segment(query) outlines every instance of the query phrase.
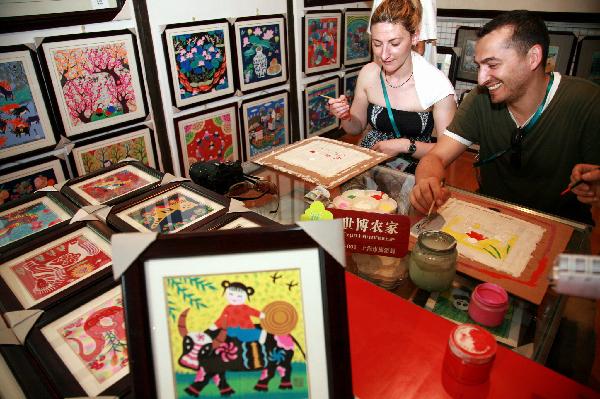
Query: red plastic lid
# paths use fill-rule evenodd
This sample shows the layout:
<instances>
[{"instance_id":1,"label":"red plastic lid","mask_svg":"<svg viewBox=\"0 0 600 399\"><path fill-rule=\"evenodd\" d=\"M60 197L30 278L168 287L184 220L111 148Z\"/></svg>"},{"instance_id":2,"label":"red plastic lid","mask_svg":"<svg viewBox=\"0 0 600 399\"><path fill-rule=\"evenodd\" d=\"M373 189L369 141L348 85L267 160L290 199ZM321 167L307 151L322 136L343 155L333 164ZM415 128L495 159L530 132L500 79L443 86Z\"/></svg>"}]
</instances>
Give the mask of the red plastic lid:
<instances>
[{"instance_id":1,"label":"red plastic lid","mask_svg":"<svg viewBox=\"0 0 600 399\"><path fill-rule=\"evenodd\" d=\"M493 335L483 328L477 325L469 324L463 324L457 326L452 330L449 341L449 347L454 354L464 360L474 363L485 363L492 360L497 350L497 342Z\"/></svg>"}]
</instances>

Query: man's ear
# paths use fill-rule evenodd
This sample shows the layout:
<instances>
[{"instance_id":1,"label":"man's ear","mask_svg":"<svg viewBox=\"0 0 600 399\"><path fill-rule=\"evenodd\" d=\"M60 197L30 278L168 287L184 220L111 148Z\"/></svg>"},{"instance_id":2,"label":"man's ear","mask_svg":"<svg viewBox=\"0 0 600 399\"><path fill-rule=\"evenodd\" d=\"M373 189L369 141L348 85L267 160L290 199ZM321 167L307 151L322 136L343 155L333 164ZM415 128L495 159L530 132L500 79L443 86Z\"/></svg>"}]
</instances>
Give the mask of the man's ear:
<instances>
[{"instance_id":1,"label":"man's ear","mask_svg":"<svg viewBox=\"0 0 600 399\"><path fill-rule=\"evenodd\" d=\"M527 55L530 68L532 71L538 68L542 62L543 56L543 52L542 47L540 44L536 44L530 48ZM546 65L541 65L542 69L544 69Z\"/></svg>"}]
</instances>

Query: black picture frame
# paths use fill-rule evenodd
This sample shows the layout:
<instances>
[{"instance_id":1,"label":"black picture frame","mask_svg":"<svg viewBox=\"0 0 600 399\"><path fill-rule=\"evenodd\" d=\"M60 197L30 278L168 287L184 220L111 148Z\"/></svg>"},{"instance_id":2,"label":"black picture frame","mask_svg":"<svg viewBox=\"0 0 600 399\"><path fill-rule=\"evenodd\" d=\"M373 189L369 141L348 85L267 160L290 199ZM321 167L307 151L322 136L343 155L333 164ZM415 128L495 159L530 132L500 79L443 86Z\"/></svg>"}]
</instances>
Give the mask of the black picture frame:
<instances>
[{"instance_id":1,"label":"black picture frame","mask_svg":"<svg viewBox=\"0 0 600 399\"><path fill-rule=\"evenodd\" d=\"M600 73L599 69L600 65L600 36L585 36L578 44L573 73L574 76L582 77L593 81L600 84Z\"/></svg>"},{"instance_id":2,"label":"black picture frame","mask_svg":"<svg viewBox=\"0 0 600 399\"><path fill-rule=\"evenodd\" d=\"M575 52L577 45L577 38L573 32L563 31L549 31L549 51L546 66L546 72L555 71L563 75L570 75L571 67L573 61Z\"/></svg>"},{"instance_id":3,"label":"black picture frame","mask_svg":"<svg viewBox=\"0 0 600 399\"><path fill-rule=\"evenodd\" d=\"M302 69L305 75L308 76L320 74L327 71L339 70L342 65L342 51L343 43L342 38L343 34L342 30L343 20L342 10L334 9L327 10L315 11L307 11L302 18ZM336 37L334 40L336 48L335 56L331 58L337 60L332 63L320 66L311 66L309 60L309 32L310 34L309 26L311 17L312 19L327 18L333 18L337 19Z\"/></svg>"},{"instance_id":4,"label":"black picture frame","mask_svg":"<svg viewBox=\"0 0 600 399\"><path fill-rule=\"evenodd\" d=\"M276 226L280 224L266 217L254 212L236 212L234 213L228 213L220 217L215 220L204 225L199 228L198 231L211 231L233 229L241 229L269 226ZM250 225L241 225L245 223ZM239 223L239 227L235 225Z\"/></svg>"},{"instance_id":5,"label":"black picture frame","mask_svg":"<svg viewBox=\"0 0 600 399\"><path fill-rule=\"evenodd\" d=\"M304 263L296 259L296 264L303 273L299 284L302 290L309 281L316 282L310 295L321 297L322 307L310 310L322 323L303 323L308 333L319 331L318 336L324 338L321 342L324 350L311 355L310 348L306 359L323 359L318 363L327 369L326 386L317 392L311 387L313 395L322 398L352 398L352 390L344 270L330 255L297 226L275 226L248 230L241 229L206 233L195 232L177 236L159 235L129 267L122 278L124 292L127 324L138 326L128 330L128 338L135 397L154 398L174 396L173 386L164 379L173 379L172 363L155 362L154 348L170 346L168 333L158 338L156 334L168 326L169 318L166 307L156 304L168 300L158 292L149 293L149 287L155 290L157 280L164 287L168 285L167 278L199 275L216 279L223 275L243 272L275 274L279 265L276 259L270 269L257 259L265 253L275 252L279 257L288 255L283 262L289 266L297 251L309 251L314 262ZM182 311L177 318L181 335L188 332L187 312ZM161 379L165 392L157 392L157 378ZM228 268L215 271L216 263L229 264ZM219 388L227 390L224 370ZM206 380L210 379L215 372L209 368L206 372ZM240 256L239 260L230 262L230 256ZM270 292L265 301L276 300ZM226 338L225 344L236 344L230 338ZM201 256L206 261L200 261L197 256ZM215 295L222 297L219 289ZM173 341L181 339L173 336ZM302 307L309 306L302 302ZM177 343L177 350L182 347ZM303 313L305 318L309 311Z\"/></svg>"},{"instance_id":6,"label":"black picture frame","mask_svg":"<svg viewBox=\"0 0 600 399\"><path fill-rule=\"evenodd\" d=\"M348 8L343 12L342 37L341 45L342 49L341 53L342 59L342 63L345 68L352 68L371 62L373 56L369 30L371 11L369 8ZM363 57L352 58L348 56L348 52L349 48L348 43L349 39L348 35L349 31L349 20L352 16L357 17L366 17L366 26L362 38L366 45L369 56ZM361 36L359 33L358 35L359 39Z\"/></svg>"},{"instance_id":7,"label":"black picture frame","mask_svg":"<svg viewBox=\"0 0 600 399\"><path fill-rule=\"evenodd\" d=\"M477 32L481 28L464 26L459 26L456 31L454 46L461 49L457 67L456 78L458 80L465 81L473 83L477 83L477 76L478 68L474 61L475 43L477 39Z\"/></svg>"},{"instance_id":8,"label":"black picture frame","mask_svg":"<svg viewBox=\"0 0 600 399\"><path fill-rule=\"evenodd\" d=\"M139 195L144 192L149 191L159 186L164 174L156 169L150 168L138 161L122 161L110 166L95 171L87 175L70 180L61 188L61 193L63 194L80 207L91 205L104 205L111 206ZM136 178L140 179L140 185L134 184L133 189L127 188L120 192L121 183L124 187L125 183L118 174L121 173L127 173L128 178ZM95 186L85 187L95 181L98 183ZM103 198L99 195L105 195L106 199Z\"/></svg>"},{"instance_id":9,"label":"black picture frame","mask_svg":"<svg viewBox=\"0 0 600 399\"><path fill-rule=\"evenodd\" d=\"M339 128L341 123L339 119L329 113L326 107L328 99L318 94L311 95L311 89L317 93L327 87L334 86L334 89L321 94L335 98L339 97L341 88L339 76L334 76L314 82L306 85L303 94L304 126L304 138L308 138L323 135L323 134ZM315 115L314 121L323 121L325 117L335 121L323 127L317 126L316 130L311 128L311 112L315 111L309 108L312 99L318 105L319 109L320 115Z\"/></svg>"},{"instance_id":10,"label":"black picture frame","mask_svg":"<svg viewBox=\"0 0 600 399\"><path fill-rule=\"evenodd\" d=\"M344 94L348 100L349 104L351 105L354 97L356 85L361 68L352 69L346 70L343 77L342 76L342 81L341 94ZM353 85L349 84L350 78L354 81Z\"/></svg>"},{"instance_id":11,"label":"black picture frame","mask_svg":"<svg viewBox=\"0 0 600 399\"><path fill-rule=\"evenodd\" d=\"M143 232L156 231L160 233L170 234L181 231L191 231L226 213L229 207L230 199L190 182L177 181L166 184L117 205L112 208L107 218L108 224L120 232L134 232L139 231ZM167 197L176 195L195 205L210 209L209 213L198 215L198 218L186 221L182 219L179 226L177 220L171 220L171 215L176 212L182 213L181 209L166 208L165 201L169 202ZM154 216L149 217L153 220L145 220L151 226L155 224L156 229L152 230L143 225L128 215L138 212L138 217L142 218L141 214L148 211L149 206L164 218L154 220ZM159 225L166 219L167 223L167 232L157 231L165 229ZM175 228L171 229L171 223L175 223ZM187 200L185 196L190 197L192 201ZM158 212L164 207L164 213ZM183 211L194 209L191 207Z\"/></svg>"},{"instance_id":12,"label":"black picture frame","mask_svg":"<svg viewBox=\"0 0 600 399\"><path fill-rule=\"evenodd\" d=\"M449 79L453 86L456 84L456 80L458 61L458 56L454 48L445 46L437 46L436 48L437 54L436 67L444 72L447 78Z\"/></svg>"}]
</instances>

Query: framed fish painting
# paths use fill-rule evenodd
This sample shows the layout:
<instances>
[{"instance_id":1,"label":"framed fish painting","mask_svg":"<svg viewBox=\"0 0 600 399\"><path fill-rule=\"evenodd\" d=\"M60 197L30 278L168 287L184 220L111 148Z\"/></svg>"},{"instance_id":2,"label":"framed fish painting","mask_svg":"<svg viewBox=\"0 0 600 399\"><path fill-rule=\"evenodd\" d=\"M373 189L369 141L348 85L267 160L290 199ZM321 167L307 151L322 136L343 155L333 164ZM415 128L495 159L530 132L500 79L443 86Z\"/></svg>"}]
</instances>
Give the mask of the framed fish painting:
<instances>
[{"instance_id":1,"label":"framed fish painting","mask_svg":"<svg viewBox=\"0 0 600 399\"><path fill-rule=\"evenodd\" d=\"M284 17L275 15L236 19L234 26L235 32L240 89L244 92L249 92L261 88L285 83L287 79L286 26Z\"/></svg>"},{"instance_id":2,"label":"framed fish painting","mask_svg":"<svg viewBox=\"0 0 600 399\"><path fill-rule=\"evenodd\" d=\"M352 104L354 96L357 81L360 69L353 69L355 70L346 71L343 78L343 93L346 97L350 105Z\"/></svg>"},{"instance_id":3,"label":"framed fish painting","mask_svg":"<svg viewBox=\"0 0 600 399\"><path fill-rule=\"evenodd\" d=\"M107 219L108 223L120 231L130 231L153 232L164 234L174 233L185 230L193 230L227 212L229 205L229 199L195 184L187 182L174 182L158 188L150 192L113 207Z\"/></svg>"},{"instance_id":4,"label":"framed fish painting","mask_svg":"<svg viewBox=\"0 0 600 399\"><path fill-rule=\"evenodd\" d=\"M47 110L48 100L41 77L35 54L27 46L0 47L0 159L1 163L20 157L27 153L35 153L47 150L56 144L55 130Z\"/></svg>"},{"instance_id":5,"label":"framed fish painting","mask_svg":"<svg viewBox=\"0 0 600 399\"><path fill-rule=\"evenodd\" d=\"M30 241L0 259L0 301L4 311L12 311L33 308L45 309L95 283L111 274L112 259L110 241L112 230L102 223L94 220L94 222L79 222L65 226L58 230Z\"/></svg>"},{"instance_id":6,"label":"framed fish painting","mask_svg":"<svg viewBox=\"0 0 600 399\"><path fill-rule=\"evenodd\" d=\"M30 196L25 197L0 206L0 255L9 252L22 243L25 238L31 239L57 229L59 225L66 224L76 212L78 208L63 195L56 191L42 192L38 191Z\"/></svg>"},{"instance_id":7,"label":"framed fish painting","mask_svg":"<svg viewBox=\"0 0 600 399\"><path fill-rule=\"evenodd\" d=\"M290 136L289 131L289 104L287 92L278 92L247 101L242 103L241 112L241 119L243 127L243 131L245 151L245 160L251 160L260 154L267 152L287 144Z\"/></svg>"},{"instance_id":8,"label":"framed fish painting","mask_svg":"<svg viewBox=\"0 0 600 399\"><path fill-rule=\"evenodd\" d=\"M129 360L122 291L120 286L111 279L105 279L96 286L68 302L44 312L30 333L25 345L40 366L50 386L57 392L57 397L96 397L100 396L123 397L131 392L131 382L129 374Z\"/></svg>"},{"instance_id":9,"label":"framed fish painting","mask_svg":"<svg viewBox=\"0 0 600 399\"><path fill-rule=\"evenodd\" d=\"M61 192L74 202L80 206L95 205L105 204L106 205L112 205L126 200L158 186L162 179L163 174L155 169L149 168L137 161L125 161L97 171L85 176L68 181L62 188Z\"/></svg>"},{"instance_id":10,"label":"framed fish painting","mask_svg":"<svg viewBox=\"0 0 600 399\"><path fill-rule=\"evenodd\" d=\"M234 104L199 112L174 119L176 133L176 137L181 155L179 159L182 173L189 177L189 167L196 162L215 161L222 162L235 161L240 159L238 140L239 134L239 126L237 116L237 108Z\"/></svg>"},{"instance_id":11,"label":"framed fish painting","mask_svg":"<svg viewBox=\"0 0 600 399\"><path fill-rule=\"evenodd\" d=\"M95 137L74 142L74 147L69 157L72 170L76 171L77 176L83 176L101 169L115 164L126 158L132 158L151 168L157 168L157 152L155 142L154 133L150 128L144 127L135 127L104 135L99 138Z\"/></svg>"},{"instance_id":12,"label":"framed fish painting","mask_svg":"<svg viewBox=\"0 0 600 399\"><path fill-rule=\"evenodd\" d=\"M371 47L370 36L368 32L369 24L371 13L371 9L349 9L344 12L344 57L343 62L344 66L350 66L365 63L371 61Z\"/></svg>"},{"instance_id":13,"label":"framed fish painting","mask_svg":"<svg viewBox=\"0 0 600 399\"><path fill-rule=\"evenodd\" d=\"M60 36L45 38L39 47L40 57L45 61L44 68L54 107L60 116L63 131L67 137L77 136L104 131L143 120L147 114L146 98L141 81L141 68L136 43L136 37L129 30Z\"/></svg>"},{"instance_id":14,"label":"framed fish painting","mask_svg":"<svg viewBox=\"0 0 600 399\"><path fill-rule=\"evenodd\" d=\"M140 327L129 331L132 378L136 395L146 398L218 397L234 393L238 397L285 398L352 398L352 392L345 297L344 269L301 229L293 226L276 226L249 230L237 229L213 232L194 232L179 236L159 236L126 270L123 280L128 324Z\"/></svg>"},{"instance_id":15,"label":"framed fish painting","mask_svg":"<svg viewBox=\"0 0 600 399\"><path fill-rule=\"evenodd\" d=\"M327 70L338 69L342 65L340 60L342 13L337 11L331 11L323 12L317 11L315 12L307 12L304 17L303 42L303 70L306 75L316 74Z\"/></svg>"},{"instance_id":16,"label":"framed fish painting","mask_svg":"<svg viewBox=\"0 0 600 399\"><path fill-rule=\"evenodd\" d=\"M39 158L32 161L21 163L9 168L0 170L0 205L6 204L26 197L31 195L37 190L60 183L64 182L68 176L67 172L66 162L60 159L51 156L49 157Z\"/></svg>"},{"instance_id":17,"label":"framed fish painting","mask_svg":"<svg viewBox=\"0 0 600 399\"><path fill-rule=\"evenodd\" d=\"M172 94L173 105L181 109L187 108L204 102L231 95L235 92L234 75L229 32L229 23L225 20L213 20L207 21L172 25L168 25L163 34L163 44L168 62L168 69Z\"/></svg>"},{"instance_id":18,"label":"framed fish painting","mask_svg":"<svg viewBox=\"0 0 600 399\"><path fill-rule=\"evenodd\" d=\"M322 96L337 98L339 97L339 78L335 77L307 85L304 92L305 126L305 138L311 137L322 134L331 130L338 128L340 123L339 119L328 112L327 105L328 99Z\"/></svg>"}]
</instances>

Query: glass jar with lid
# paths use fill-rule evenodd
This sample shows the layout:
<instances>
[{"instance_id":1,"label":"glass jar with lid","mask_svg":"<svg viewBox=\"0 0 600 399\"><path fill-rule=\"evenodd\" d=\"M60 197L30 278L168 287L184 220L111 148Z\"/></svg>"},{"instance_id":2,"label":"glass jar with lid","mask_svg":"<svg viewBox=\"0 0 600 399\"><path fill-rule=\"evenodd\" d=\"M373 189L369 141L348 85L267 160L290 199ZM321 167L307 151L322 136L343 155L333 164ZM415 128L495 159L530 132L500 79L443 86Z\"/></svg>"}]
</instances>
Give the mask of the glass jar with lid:
<instances>
[{"instance_id":1,"label":"glass jar with lid","mask_svg":"<svg viewBox=\"0 0 600 399\"><path fill-rule=\"evenodd\" d=\"M450 234L440 231L427 231L420 234L410 256L409 265L409 275L414 284L420 288L429 291L443 291L449 288L451 285L456 273L456 263L457 257L456 240Z\"/></svg>"}]
</instances>

